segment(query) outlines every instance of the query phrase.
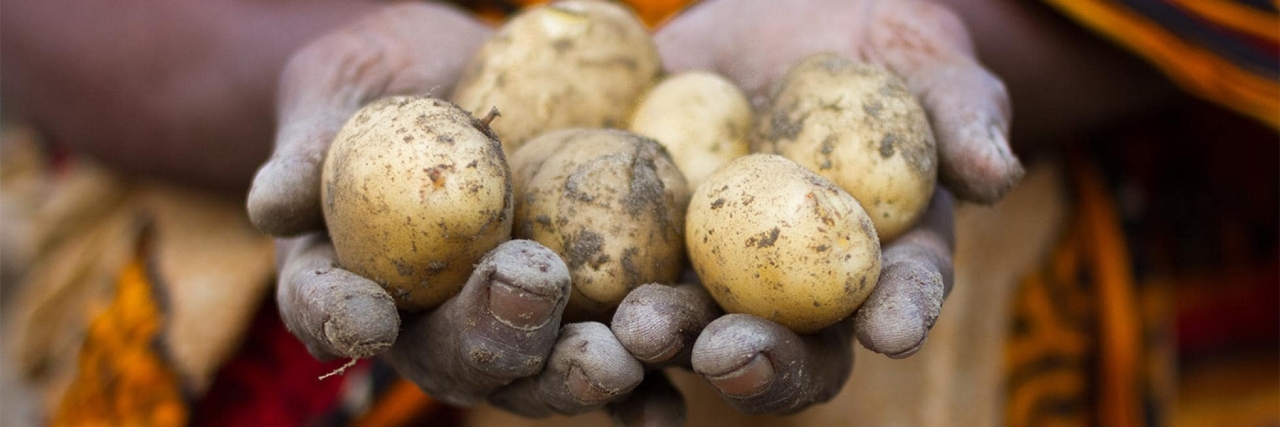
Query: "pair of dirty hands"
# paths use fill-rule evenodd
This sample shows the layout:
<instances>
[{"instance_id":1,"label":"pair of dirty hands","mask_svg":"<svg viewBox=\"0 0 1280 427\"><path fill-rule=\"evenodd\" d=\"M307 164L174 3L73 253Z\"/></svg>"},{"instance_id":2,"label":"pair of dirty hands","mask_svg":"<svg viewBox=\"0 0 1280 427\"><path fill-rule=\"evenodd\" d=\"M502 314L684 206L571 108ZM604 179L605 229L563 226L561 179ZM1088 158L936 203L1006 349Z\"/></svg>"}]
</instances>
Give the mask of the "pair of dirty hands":
<instances>
[{"instance_id":1,"label":"pair of dirty hands","mask_svg":"<svg viewBox=\"0 0 1280 427\"><path fill-rule=\"evenodd\" d=\"M747 413L791 413L834 397L850 376L854 335L868 349L894 357L907 357L921 348L952 283L952 201L949 191L938 189L926 216L914 230L884 246L880 282L864 307L848 320L812 335L798 335L775 323L748 315L724 314L698 285L649 285L633 290L608 324L589 322L560 325L570 286L568 272L554 254L528 242L509 242L492 251L478 266L460 294L430 313L398 313L390 296L375 283L339 268L333 248L325 236L318 192L321 162L331 138L360 105L390 94L427 94L446 98L467 61L494 29L447 5L391 4L309 44L295 54L284 70L278 102L279 119L274 156L257 172L248 201L250 217L261 230L280 237L278 304L287 327L320 359L381 356L402 375L442 401L463 405L487 402L521 415L578 414L607 407L625 424L679 422L683 401L657 368L682 365L705 377L733 407ZM948 9L923 1L889 0L708 0L686 11L659 29L655 37L668 71L711 69L737 82L757 104L791 65L811 53L830 51L885 66L902 76L927 109L938 142L941 182L962 200L991 204L1004 195L1023 173L1006 140L1010 106L1002 84L976 61L964 26Z\"/></svg>"}]
</instances>

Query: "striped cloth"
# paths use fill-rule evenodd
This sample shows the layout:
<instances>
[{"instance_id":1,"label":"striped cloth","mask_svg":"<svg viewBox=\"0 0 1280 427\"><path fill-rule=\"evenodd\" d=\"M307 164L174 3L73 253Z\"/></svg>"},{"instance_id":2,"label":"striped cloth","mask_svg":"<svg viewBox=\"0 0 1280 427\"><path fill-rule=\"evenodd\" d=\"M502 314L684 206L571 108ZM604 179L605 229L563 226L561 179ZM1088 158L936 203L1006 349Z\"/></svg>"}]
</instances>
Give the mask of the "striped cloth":
<instances>
[{"instance_id":1,"label":"striped cloth","mask_svg":"<svg viewBox=\"0 0 1280 427\"><path fill-rule=\"evenodd\" d=\"M1280 2L1273 0L1044 0L1073 19L1139 55L1162 70L1186 91L1229 108L1274 127L1280 127Z\"/></svg>"}]
</instances>

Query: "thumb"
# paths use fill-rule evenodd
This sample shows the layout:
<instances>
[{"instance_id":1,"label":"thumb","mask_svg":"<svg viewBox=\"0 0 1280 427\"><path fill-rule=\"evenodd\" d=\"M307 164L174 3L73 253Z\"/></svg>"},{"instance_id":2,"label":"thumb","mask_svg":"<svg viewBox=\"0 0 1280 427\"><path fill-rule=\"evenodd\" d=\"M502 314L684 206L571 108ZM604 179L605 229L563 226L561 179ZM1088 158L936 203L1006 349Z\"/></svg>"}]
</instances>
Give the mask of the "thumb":
<instances>
[{"instance_id":1,"label":"thumb","mask_svg":"<svg viewBox=\"0 0 1280 427\"><path fill-rule=\"evenodd\" d=\"M319 197L323 159L332 139L350 117L366 103L388 95L427 93L435 89L447 96L466 62L491 31L478 21L453 8L436 4L405 3L387 6L345 27L318 39L295 53L283 70L277 102L279 120L274 154L256 173L247 201L249 217L259 230L275 236L289 236L322 229L324 225Z\"/></svg>"},{"instance_id":2,"label":"thumb","mask_svg":"<svg viewBox=\"0 0 1280 427\"><path fill-rule=\"evenodd\" d=\"M321 172L324 156L334 136L360 105L384 91L391 76L385 69L385 57L361 35L365 32L363 22L330 34L306 46L292 57L283 71L277 104L279 112L275 149L271 157L256 173L248 198L248 212L254 225L267 234L279 236L290 236L323 229L324 225L319 202Z\"/></svg>"}]
</instances>

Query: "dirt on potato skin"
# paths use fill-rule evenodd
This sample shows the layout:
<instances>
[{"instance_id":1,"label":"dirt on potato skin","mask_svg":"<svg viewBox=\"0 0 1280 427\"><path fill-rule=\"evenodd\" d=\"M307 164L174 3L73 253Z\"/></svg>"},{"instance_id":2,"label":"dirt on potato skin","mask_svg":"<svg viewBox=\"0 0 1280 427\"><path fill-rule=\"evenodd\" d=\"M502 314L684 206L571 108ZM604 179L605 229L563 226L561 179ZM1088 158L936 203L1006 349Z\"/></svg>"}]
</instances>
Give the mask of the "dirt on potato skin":
<instances>
[{"instance_id":1,"label":"dirt on potato skin","mask_svg":"<svg viewBox=\"0 0 1280 427\"><path fill-rule=\"evenodd\" d=\"M573 273L575 290L566 313L579 319L600 319L607 315L629 291L646 283L674 283L684 266L684 214L689 196L686 184L665 149L655 141L625 131L576 129L553 132L532 140L513 155L514 174L530 180L517 186L516 236L541 242L561 255ZM558 147L554 154L546 155L544 147Z\"/></svg>"},{"instance_id":2,"label":"dirt on potato skin","mask_svg":"<svg viewBox=\"0 0 1280 427\"><path fill-rule=\"evenodd\" d=\"M470 267L488 251L509 238L513 214L512 177L499 140L486 123L447 101L426 97L387 97L362 108L337 135L326 159L322 186L324 215L342 266L384 286L403 310L418 310L433 307L455 294L470 273Z\"/></svg>"},{"instance_id":3,"label":"dirt on potato skin","mask_svg":"<svg viewBox=\"0 0 1280 427\"><path fill-rule=\"evenodd\" d=\"M846 317L857 309L871 292L880 268L880 243L870 219L854 199L833 183L791 161L776 155L754 154L734 161L712 175L695 193L689 207L686 233L691 262L705 288L727 312L750 314L778 322L798 332L813 332Z\"/></svg>"},{"instance_id":4,"label":"dirt on potato skin","mask_svg":"<svg viewBox=\"0 0 1280 427\"><path fill-rule=\"evenodd\" d=\"M753 133L754 145L768 152L785 156L831 180L857 198L871 216L880 235L886 239L892 239L904 232L915 222L926 207L938 178L938 167L936 142L923 108L910 92L901 78L878 66L854 62L833 54L819 54L803 60L789 71L785 79L772 94L766 114L762 114Z\"/></svg>"},{"instance_id":5,"label":"dirt on potato skin","mask_svg":"<svg viewBox=\"0 0 1280 427\"><path fill-rule=\"evenodd\" d=\"M610 128L625 125L633 107L656 81L662 70L661 59L646 27L626 8L608 2L570 1L529 8L513 17L481 47L464 70L452 100L474 111L483 111L494 105L513 116L493 125L510 154L530 140L548 131L577 127L599 127Z\"/></svg>"}]
</instances>

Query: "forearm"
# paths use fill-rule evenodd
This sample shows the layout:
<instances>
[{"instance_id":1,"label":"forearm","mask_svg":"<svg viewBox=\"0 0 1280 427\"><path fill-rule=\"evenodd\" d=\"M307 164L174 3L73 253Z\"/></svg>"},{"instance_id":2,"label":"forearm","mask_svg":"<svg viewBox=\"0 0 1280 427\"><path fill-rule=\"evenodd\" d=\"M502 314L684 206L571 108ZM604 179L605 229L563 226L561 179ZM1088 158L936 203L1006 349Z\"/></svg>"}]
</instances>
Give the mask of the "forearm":
<instances>
[{"instance_id":1,"label":"forearm","mask_svg":"<svg viewBox=\"0 0 1280 427\"><path fill-rule=\"evenodd\" d=\"M171 2L152 0L133 0L104 3L71 0L5 1L0 36L0 72L7 106L14 106L54 142L98 157L128 172L156 175L232 191L243 191L254 170L269 153L274 122L274 100L279 73L291 52L308 40L359 15L372 5L352 2Z\"/></svg>"}]
</instances>

